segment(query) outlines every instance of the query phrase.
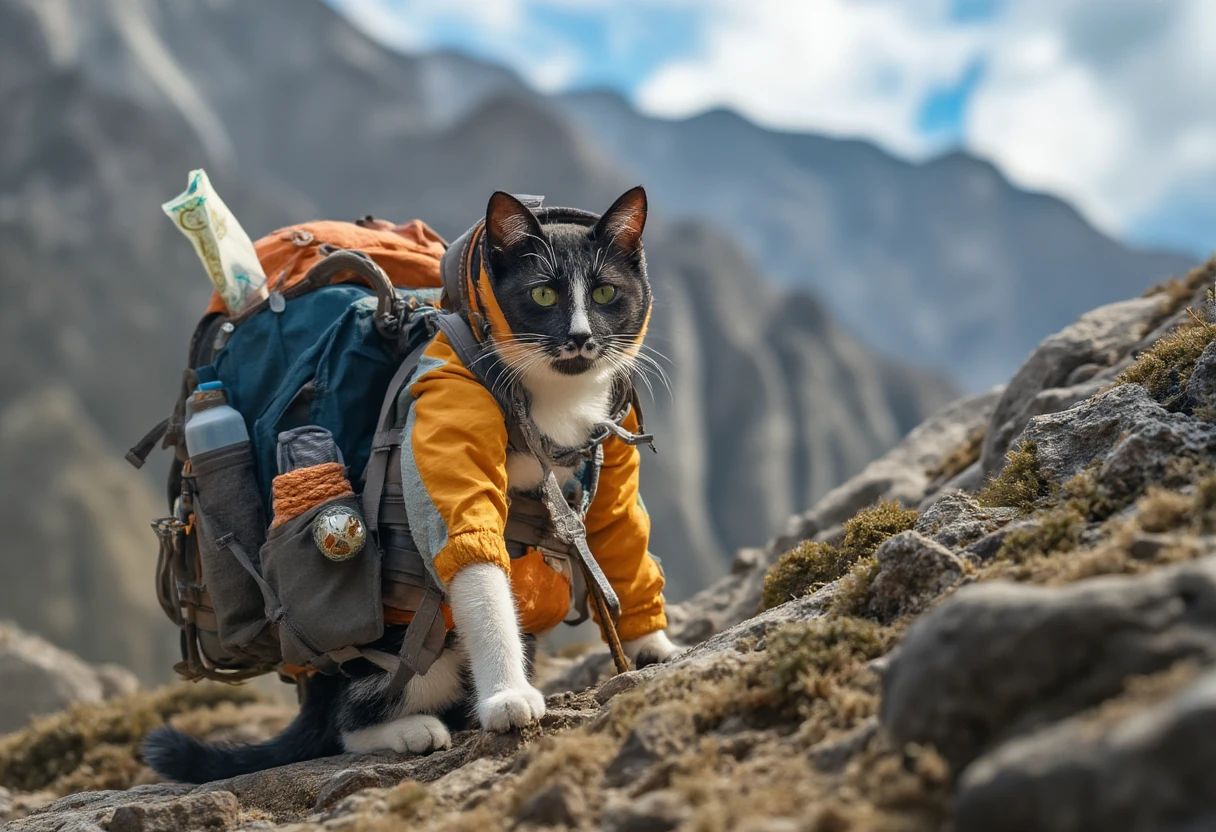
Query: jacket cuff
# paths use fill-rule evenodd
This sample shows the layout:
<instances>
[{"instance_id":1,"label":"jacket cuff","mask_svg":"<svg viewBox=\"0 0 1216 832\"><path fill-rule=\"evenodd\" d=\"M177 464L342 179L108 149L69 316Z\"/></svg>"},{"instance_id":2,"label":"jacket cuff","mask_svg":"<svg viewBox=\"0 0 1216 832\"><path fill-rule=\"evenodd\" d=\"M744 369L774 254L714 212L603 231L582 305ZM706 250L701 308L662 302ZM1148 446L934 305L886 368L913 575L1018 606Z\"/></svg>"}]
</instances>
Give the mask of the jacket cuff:
<instances>
[{"instance_id":1,"label":"jacket cuff","mask_svg":"<svg viewBox=\"0 0 1216 832\"><path fill-rule=\"evenodd\" d=\"M467 566L479 563L490 563L500 566L509 577L511 572L510 558L506 548L505 540L501 534L489 531L471 531L462 533L450 538L434 559L434 566L438 577L446 586L458 572Z\"/></svg>"},{"instance_id":2,"label":"jacket cuff","mask_svg":"<svg viewBox=\"0 0 1216 832\"><path fill-rule=\"evenodd\" d=\"M617 627L618 636L622 642L634 640L666 628L667 620L663 607L661 596L656 602L641 608L627 611L623 611Z\"/></svg>"}]
</instances>

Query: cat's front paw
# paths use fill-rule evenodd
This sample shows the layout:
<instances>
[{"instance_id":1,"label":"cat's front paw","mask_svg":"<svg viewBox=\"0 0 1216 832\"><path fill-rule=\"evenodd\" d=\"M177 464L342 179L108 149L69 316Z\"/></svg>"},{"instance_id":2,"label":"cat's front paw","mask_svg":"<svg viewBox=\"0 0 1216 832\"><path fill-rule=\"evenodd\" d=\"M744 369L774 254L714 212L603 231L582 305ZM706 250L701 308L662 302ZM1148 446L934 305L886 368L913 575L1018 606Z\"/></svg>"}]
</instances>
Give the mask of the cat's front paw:
<instances>
[{"instance_id":1,"label":"cat's front paw","mask_svg":"<svg viewBox=\"0 0 1216 832\"><path fill-rule=\"evenodd\" d=\"M479 721L484 729L499 732L504 732L531 724L537 721L544 715L546 708L545 700L541 692L530 685L524 685L504 690L492 695L479 703L478 710Z\"/></svg>"},{"instance_id":2,"label":"cat's front paw","mask_svg":"<svg viewBox=\"0 0 1216 832\"><path fill-rule=\"evenodd\" d=\"M625 642L621 644L628 657L633 660L636 668L641 669L652 664L662 663L668 661L685 649L671 642L664 631L658 631L637 639Z\"/></svg>"}]
</instances>

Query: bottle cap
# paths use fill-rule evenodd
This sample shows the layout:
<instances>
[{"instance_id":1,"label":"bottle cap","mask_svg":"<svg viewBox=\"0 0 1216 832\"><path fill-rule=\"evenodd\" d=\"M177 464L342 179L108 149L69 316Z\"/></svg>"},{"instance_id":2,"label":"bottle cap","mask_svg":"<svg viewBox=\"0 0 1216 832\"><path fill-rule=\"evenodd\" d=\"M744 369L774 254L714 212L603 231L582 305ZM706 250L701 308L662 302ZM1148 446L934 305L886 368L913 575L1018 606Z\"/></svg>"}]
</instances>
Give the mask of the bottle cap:
<instances>
[{"instance_id":1,"label":"bottle cap","mask_svg":"<svg viewBox=\"0 0 1216 832\"><path fill-rule=\"evenodd\" d=\"M197 387L197 391L203 391L218 390L223 388L222 382L218 381L201 382Z\"/></svg>"}]
</instances>

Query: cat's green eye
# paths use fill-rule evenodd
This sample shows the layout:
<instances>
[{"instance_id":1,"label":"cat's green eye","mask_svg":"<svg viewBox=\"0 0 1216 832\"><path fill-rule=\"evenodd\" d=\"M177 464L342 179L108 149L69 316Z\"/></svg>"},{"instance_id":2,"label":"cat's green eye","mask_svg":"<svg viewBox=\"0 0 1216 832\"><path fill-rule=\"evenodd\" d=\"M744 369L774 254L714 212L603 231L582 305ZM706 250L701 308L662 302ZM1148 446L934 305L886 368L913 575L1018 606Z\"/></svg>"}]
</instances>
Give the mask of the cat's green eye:
<instances>
[{"instance_id":1,"label":"cat's green eye","mask_svg":"<svg viewBox=\"0 0 1216 832\"><path fill-rule=\"evenodd\" d=\"M613 286L604 284L597 287L592 291L592 299L597 303L602 305L610 302L616 297L616 290Z\"/></svg>"},{"instance_id":2,"label":"cat's green eye","mask_svg":"<svg viewBox=\"0 0 1216 832\"><path fill-rule=\"evenodd\" d=\"M537 304L543 307L549 307L554 305L557 301L557 293L552 287L546 286L539 286L531 289L531 297Z\"/></svg>"}]
</instances>

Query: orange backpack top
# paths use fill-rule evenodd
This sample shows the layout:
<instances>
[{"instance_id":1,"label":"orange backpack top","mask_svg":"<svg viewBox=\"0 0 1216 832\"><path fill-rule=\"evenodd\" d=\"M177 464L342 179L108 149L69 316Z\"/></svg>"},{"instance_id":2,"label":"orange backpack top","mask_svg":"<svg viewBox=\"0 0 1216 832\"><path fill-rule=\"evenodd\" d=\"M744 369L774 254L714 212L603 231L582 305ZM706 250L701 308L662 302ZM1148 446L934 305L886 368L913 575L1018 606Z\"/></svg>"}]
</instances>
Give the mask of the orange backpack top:
<instances>
[{"instance_id":1,"label":"orange backpack top","mask_svg":"<svg viewBox=\"0 0 1216 832\"><path fill-rule=\"evenodd\" d=\"M310 269L331 252L338 249L362 251L385 271L393 285L402 288L441 288L440 261L446 248L445 240L418 219L399 225L368 217L354 223L334 221L317 221L285 227L261 238L255 244L255 250L267 276L267 287L272 292L283 292L301 282ZM207 314L226 312L226 307L218 293L214 293L207 310ZM364 282L352 272L334 282Z\"/></svg>"}]
</instances>

